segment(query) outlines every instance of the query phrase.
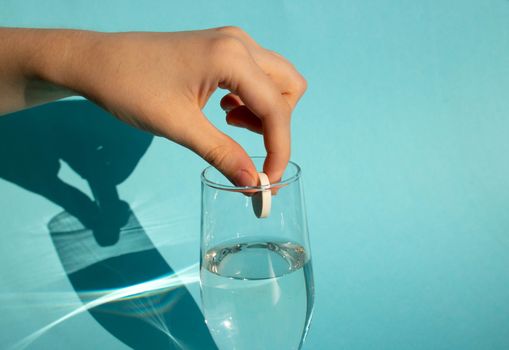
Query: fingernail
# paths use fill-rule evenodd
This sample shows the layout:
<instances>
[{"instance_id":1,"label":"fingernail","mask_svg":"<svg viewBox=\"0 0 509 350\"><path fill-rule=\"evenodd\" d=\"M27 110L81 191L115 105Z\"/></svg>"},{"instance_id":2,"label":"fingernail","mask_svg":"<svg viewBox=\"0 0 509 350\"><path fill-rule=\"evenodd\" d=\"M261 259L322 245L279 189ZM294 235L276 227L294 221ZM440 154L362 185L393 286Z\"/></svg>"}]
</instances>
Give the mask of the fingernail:
<instances>
[{"instance_id":1,"label":"fingernail","mask_svg":"<svg viewBox=\"0 0 509 350\"><path fill-rule=\"evenodd\" d=\"M251 175L247 170L242 169L238 171L237 172L233 180L234 180L236 186L244 187L245 186L256 186L257 182Z\"/></svg>"}]
</instances>

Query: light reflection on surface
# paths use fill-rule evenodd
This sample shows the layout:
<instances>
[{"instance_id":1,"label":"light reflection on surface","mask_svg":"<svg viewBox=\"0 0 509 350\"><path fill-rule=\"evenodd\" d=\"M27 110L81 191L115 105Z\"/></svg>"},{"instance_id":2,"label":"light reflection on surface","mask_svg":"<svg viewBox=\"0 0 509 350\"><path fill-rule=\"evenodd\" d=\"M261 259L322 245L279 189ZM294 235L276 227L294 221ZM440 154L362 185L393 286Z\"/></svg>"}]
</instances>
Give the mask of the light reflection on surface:
<instances>
[{"instance_id":1,"label":"light reflection on surface","mask_svg":"<svg viewBox=\"0 0 509 350\"><path fill-rule=\"evenodd\" d=\"M157 307L147 299L151 305L147 309L147 303L138 302L140 299L152 296L178 288L182 286L191 284L199 281L199 275L196 271L198 264L194 264L173 274L131 286L112 290L92 291L80 292L78 294L82 300L90 300L72 311L29 335L13 345L10 349L24 349L31 344L38 338L46 333L56 326L75 316L98 306L113 302L129 300L133 300L138 303L135 312L148 316L143 319L165 334L178 345L180 343L169 331L164 320L161 318L162 310ZM169 309L176 302L173 298L168 304L162 306L164 310Z\"/></svg>"}]
</instances>

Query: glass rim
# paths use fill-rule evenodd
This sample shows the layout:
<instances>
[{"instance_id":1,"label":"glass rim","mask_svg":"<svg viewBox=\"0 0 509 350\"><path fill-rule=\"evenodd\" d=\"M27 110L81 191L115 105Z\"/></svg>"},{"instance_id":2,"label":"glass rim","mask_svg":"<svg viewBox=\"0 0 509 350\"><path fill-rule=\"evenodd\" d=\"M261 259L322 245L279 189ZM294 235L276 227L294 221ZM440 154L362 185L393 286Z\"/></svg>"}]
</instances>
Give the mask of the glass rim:
<instances>
[{"instance_id":1,"label":"glass rim","mask_svg":"<svg viewBox=\"0 0 509 350\"><path fill-rule=\"evenodd\" d=\"M289 161L287 166L290 165L294 167L296 171L293 175L287 178L283 178L279 181L271 184L267 186L236 186L230 183L226 184L215 182L209 179L206 174L211 170L215 170L219 172L214 166L210 165L205 168L201 173L201 183L210 187L222 190L237 191L245 191L247 190L256 192L266 190L273 188L279 188L290 184L298 180L301 176L301 167L296 163L292 161ZM265 159L265 156L251 156L250 159Z\"/></svg>"}]
</instances>

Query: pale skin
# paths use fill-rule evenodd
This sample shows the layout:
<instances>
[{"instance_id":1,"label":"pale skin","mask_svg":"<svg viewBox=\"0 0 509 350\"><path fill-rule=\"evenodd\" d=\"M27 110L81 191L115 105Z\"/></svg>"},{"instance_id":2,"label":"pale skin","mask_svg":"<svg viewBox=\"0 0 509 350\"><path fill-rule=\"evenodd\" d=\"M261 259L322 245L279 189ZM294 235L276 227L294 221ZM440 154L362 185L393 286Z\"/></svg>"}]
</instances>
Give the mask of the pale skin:
<instances>
[{"instance_id":1,"label":"pale skin","mask_svg":"<svg viewBox=\"0 0 509 350\"><path fill-rule=\"evenodd\" d=\"M226 119L228 124L262 134L267 156L263 169L273 184L280 179L290 159L290 131L291 113L306 89L306 81L290 62L282 56L262 47L239 27L222 27L207 30L165 33L134 32L130 33L106 33L76 30L0 28L0 115L73 95L85 96L127 123L178 143L190 149L214 166L237 186L255 186L257 182L257 171L247 153L240 145L209 122L201 110L218 87L230 91L221 99L221 107L227 112Z\"/></svg>"}]
</instances>

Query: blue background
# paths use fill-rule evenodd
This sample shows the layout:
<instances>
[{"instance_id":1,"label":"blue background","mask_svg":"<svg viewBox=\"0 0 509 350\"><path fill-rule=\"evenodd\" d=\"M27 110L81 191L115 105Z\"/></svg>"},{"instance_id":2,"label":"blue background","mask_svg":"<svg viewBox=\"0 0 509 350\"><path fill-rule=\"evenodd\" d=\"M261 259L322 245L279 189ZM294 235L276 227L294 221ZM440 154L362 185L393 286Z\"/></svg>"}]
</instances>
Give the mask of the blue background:
<instances>
[{"instance_id":1,"label":"blue background","mask_svg":"<svg viewBox=\"0 0 509 350\"><path fill-rule=\"evenodd\" d=\"M255 2L197 1L189 2L155 1L0 1L0 26L83 28L108 31L171 31L205 28L230 24L241 26L263 45L289 57L308 80L309 89L293 116L293 159L303 167L316 283L315 317L304 349L508 349L509 339L509 0L389 1L271 1ZM48 234L47 222L62 210L57 204L0 178L0 348L8 347L80 305ZM200 171L206 164L188 150L156 137L130 176L118 186L120 197L129 203L157 250L176 271L198 261L199 229ZM82 313L49 330L31 345L36 349L93 348L122 349L126 347L86 313ZM252 154L263 154L260 137L228 127L218 106L220 95L216 93L204 111L213 122L240 142ZM63 161L58 176L90 196L88 184ZM196 283L188 286L194 298L200 299ZM51 143L62 136L56 133L47 142ZM16 139L30 137L20 132Z\"/></svg>"}]
</instances>

